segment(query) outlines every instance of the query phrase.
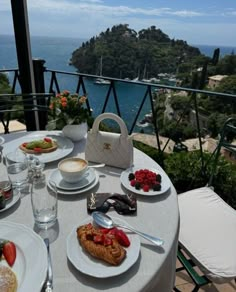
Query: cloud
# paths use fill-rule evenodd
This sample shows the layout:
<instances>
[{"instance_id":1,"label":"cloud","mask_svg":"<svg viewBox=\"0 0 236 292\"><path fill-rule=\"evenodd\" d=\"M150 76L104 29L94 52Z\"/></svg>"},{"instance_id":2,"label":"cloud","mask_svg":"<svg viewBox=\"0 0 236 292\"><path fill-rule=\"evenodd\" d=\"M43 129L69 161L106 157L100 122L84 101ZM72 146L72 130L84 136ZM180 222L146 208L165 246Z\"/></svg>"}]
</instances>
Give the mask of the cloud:
<instances>
[{"instance_id":1,"label":"cloud","mask_svg":"<svg viewBox=\"0 0 236 292\"><path fill-rule=\"evenodd\" d=\"M58 0L40 0L42 1L35 0L31 0L26 3L30 12L41 12L54 14L56 13L61 15L70 13L73 14L82 12L83 13L99 13L103 15L124 16L140 15L145 16L163 16L170 15L184 17L196 17L204 15L204 13L188 10L173 10L167 7L155 8L145 8L122 6L114 6L104 5L102 0L84 0L80 1ZM4 3L1 4L0 11L10 10L9 0L0 0Z\"/></svg>"}]
</instances>

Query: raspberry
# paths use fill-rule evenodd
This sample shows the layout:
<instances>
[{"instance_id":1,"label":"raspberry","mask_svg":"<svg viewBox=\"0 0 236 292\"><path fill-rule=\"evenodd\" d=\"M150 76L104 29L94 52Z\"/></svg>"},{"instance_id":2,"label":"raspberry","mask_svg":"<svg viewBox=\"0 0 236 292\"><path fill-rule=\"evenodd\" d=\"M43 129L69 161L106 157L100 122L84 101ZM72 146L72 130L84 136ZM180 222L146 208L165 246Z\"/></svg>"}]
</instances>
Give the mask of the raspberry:
<instances>
[{"instance_id":1,"label":"raspberry","mask_svg":"<svg viewBox=\"0 0 236 292\"><path fill-rule=\"evenodd\" d=\"M144 185L143 187L143 191L146 192L150 191L149 190L149 185Z\"/></svg>"},{"instance_id":2,"label":"raspberry","mask_svg":"<svg viewBox=\"0 0 236 292\"><path fill-rule=\"evenodd\" d=\"M136 182L134 179L130 181L131 186L135 186Z\"/></svg>"}]
</instances>

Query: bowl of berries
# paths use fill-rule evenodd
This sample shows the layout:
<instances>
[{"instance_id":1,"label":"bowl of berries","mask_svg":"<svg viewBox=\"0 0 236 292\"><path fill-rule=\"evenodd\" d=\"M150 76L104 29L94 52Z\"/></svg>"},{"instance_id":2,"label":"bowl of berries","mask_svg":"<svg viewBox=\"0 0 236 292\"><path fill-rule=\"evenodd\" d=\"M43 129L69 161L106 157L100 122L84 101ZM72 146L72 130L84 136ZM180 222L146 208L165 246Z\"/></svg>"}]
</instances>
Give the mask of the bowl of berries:
<instances>
[{"instance_id":1,"label":"bowl of berries","mask_svg":"<svg viewBox=\"0 0 236 292\"><path fill-rule=\"evenodd\" d=\"M159 195L167 192L170 187L170 181L166 174L162 171L157 169L149 168L145 168L131 167L122 172L121 175L120 179L123 186L130 191L137 194L146 195L148 196Z\"/></svg>"}]
</instances>

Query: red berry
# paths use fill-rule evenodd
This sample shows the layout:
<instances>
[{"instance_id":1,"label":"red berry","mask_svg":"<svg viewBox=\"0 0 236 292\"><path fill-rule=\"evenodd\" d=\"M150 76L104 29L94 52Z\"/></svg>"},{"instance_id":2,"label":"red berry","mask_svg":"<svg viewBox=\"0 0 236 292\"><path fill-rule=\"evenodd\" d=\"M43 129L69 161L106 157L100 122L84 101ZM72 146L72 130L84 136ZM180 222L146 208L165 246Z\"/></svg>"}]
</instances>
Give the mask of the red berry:
<instances>
[{"instance_id":1,"label":"red berry","mask_svg":"<svg viewBox=\"0 0 236 292\"><path fill-rule=\"evenodd\" d=\"M150 191L149 190L149 185L144 185L143 187L143 191L146 192Z\"/></svg>"},{"instance_id":2,"label":"red berry","mask_svg":"<svg viewBox=\"0 0 236 292\"><path fill-rule=\"evenodd\" d=\"M130 182L131 186L135 186L136 181L135 180L131 180Z\"/></svg>"}]
</instances>

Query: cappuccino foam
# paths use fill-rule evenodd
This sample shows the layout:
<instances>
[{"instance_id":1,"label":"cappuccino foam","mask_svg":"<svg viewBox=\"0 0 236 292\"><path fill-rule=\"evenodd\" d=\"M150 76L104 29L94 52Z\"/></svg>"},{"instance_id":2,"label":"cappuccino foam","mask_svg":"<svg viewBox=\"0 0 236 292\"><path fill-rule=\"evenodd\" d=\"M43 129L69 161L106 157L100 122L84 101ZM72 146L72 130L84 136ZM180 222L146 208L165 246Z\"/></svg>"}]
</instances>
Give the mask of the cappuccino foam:
<instances>
[{"instance_id":1,"label":"cappuccino foam","mask_svg":"<svg viewBox=\"0 0 236 292\"><path fill-rule=\"evenodd\" d=\"M69 160L64 162L60 165L60 169L66 172L74 172L82 170L86 165L87 164L83 161L77 160Z\"/></svg>"}]
</instances>

